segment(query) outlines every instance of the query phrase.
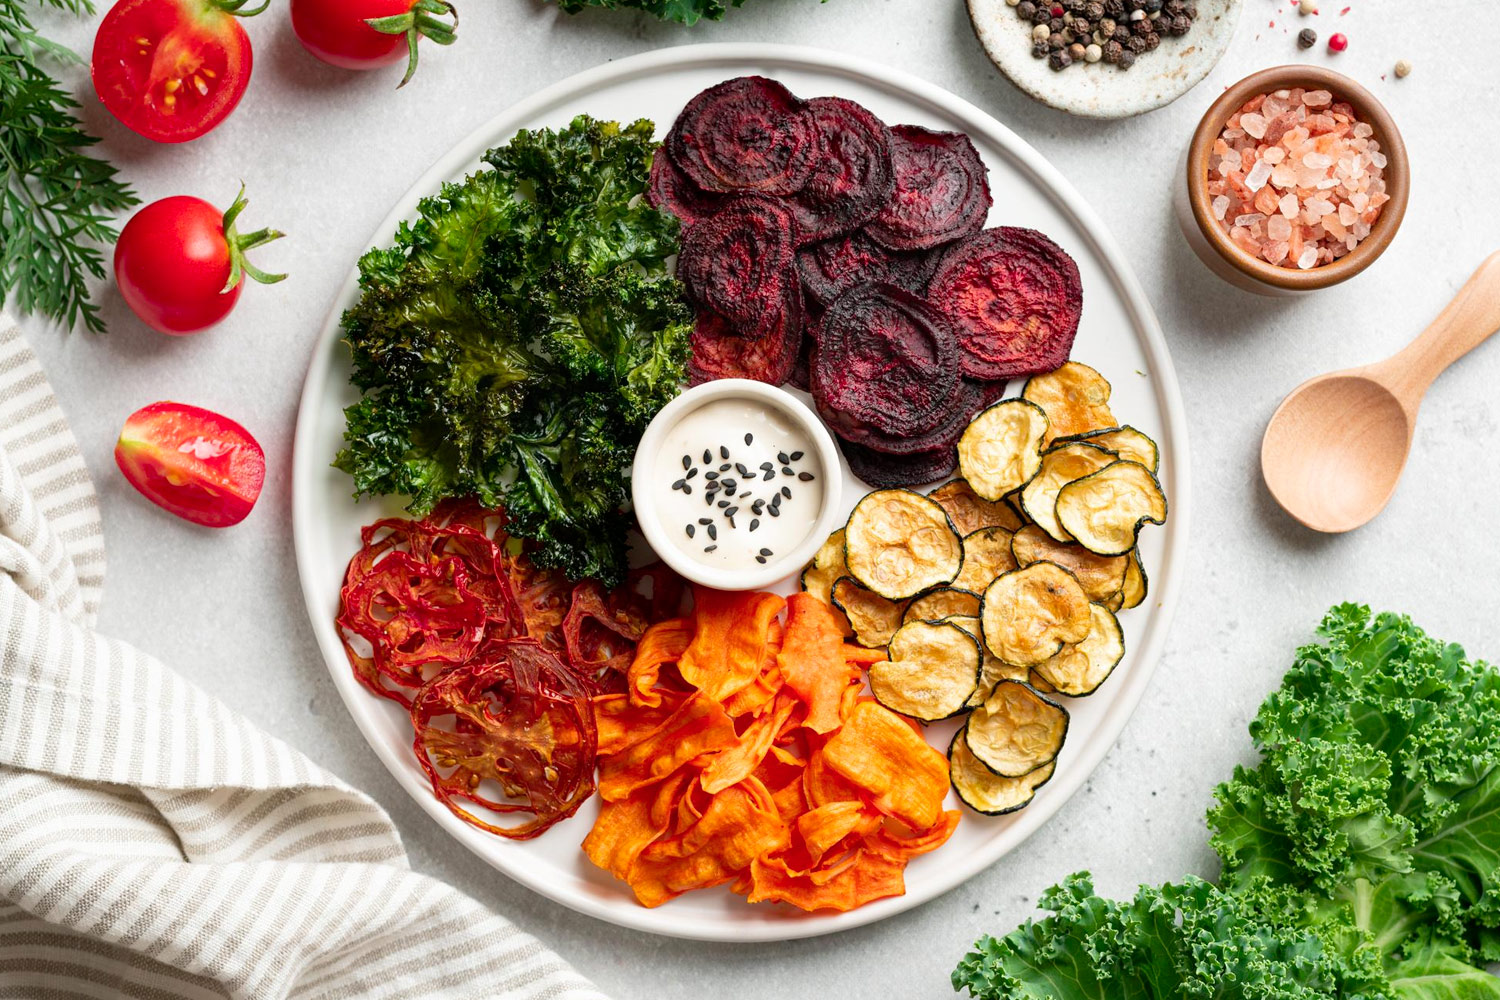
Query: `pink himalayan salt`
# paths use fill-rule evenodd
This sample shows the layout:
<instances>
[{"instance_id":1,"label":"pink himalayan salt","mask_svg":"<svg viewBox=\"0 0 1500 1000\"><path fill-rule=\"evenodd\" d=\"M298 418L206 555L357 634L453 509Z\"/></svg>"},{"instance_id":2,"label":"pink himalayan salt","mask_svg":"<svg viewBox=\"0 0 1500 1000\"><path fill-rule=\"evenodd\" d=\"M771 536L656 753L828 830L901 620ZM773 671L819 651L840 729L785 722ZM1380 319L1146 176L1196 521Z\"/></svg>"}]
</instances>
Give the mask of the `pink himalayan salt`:
<instances>
[{"instance_id":1,"label":"pink himalayan salt","mask_svg":"<svg viewBox=\"0 0 1500 1000\"><path fill-rule=\"evenodd\" d=\"M1383 172L1387 162L1371 126L1355 119L1353 108L1327 91L1292 88L1254 97L1229 118L1213 147L1207 187L1216 221L1241 250L1281 267L1308 269L1340 259L1367 237L1387 200Z\"/></svg>"}]
</instances>

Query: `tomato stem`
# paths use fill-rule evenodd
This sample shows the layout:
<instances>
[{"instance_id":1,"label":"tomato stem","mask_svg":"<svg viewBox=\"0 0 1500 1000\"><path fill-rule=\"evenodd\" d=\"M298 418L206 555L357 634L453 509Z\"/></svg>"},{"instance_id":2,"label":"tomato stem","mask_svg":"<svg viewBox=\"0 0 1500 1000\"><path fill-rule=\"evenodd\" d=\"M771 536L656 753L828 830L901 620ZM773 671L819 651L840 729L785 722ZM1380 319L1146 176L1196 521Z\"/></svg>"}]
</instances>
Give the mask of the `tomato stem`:
<instances>
[{"instance_id":1,"label":"tomato stem","mask_svg":"<svg viewBox=\"0 0 1500 1000\"><path fill-rule=\"evenodd\" d=\"M367 19L366 23L379 32L394 35L405 35L408 47L407 71L398 85L398 90L409 82L416 70L418 62L418 42L423 36L440 45L450 45L455 41L459 15L449 0L417 0L406 13L384 17ZM452 24L439 19L443 15L452 15Z\"/></svg>"},{"instance_id":2,"label":"tomato stem","mask_svg":"<svg viewBox=\"0 0 1500 1000\"><path fill-rule=\"evenodd\" d=\"M270 0L265 0L257 6L246 8L247 0L207 0L207 5L212 8L231 15L241 17L249 17L257 15L266 10L270 4Z\"/></svg>"},{"instance_id":3,"label":"tomato stem","mask_svg":"<svg viewBox=\"0 0 1500 1000\"><path fill-rule=\"evenodd\" d=\"M282 231L264 228L243 235L238 232L235 222L248 203L245 197L245 187L243 182L236 199L223 216L223 234L230 253L231 272L220 294L226 293L236 287L246 275L259 283L270 284L284 280L288 274L270 274L255 267L245 257L245 252L284 236Z\"/></svg>"}]
</instances>

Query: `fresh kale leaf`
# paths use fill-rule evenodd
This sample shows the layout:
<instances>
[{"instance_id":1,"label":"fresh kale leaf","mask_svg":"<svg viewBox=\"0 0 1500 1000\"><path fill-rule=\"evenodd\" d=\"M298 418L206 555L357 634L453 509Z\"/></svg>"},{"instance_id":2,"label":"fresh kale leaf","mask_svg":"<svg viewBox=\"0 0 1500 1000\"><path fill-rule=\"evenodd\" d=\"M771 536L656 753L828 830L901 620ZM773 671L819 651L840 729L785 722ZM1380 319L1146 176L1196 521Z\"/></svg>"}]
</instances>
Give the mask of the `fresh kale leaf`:
<instances>
[{"instance_id":1,"label":"fresh kale leaf","mask_svg":"<svg viewBox=\"0 0 1500 1000\"><path fill-rule=\"evenodd\" d=\"M422 201L416 221L400 226L394 247L370 250L360 262L361 298L342 318L362 398L346 410L346 443L335 464L353 476L357 494L407 494L413 513L425 513L444 497L474 496L487 505L506 507L511 533L534 543L533 562L613 585L626 567L627 471L645 423L677 392L684 378L692 313L665 262L677 250L678 222L642 199L656 146L650 121L624 126L580 116L563 130L521 131L510 143L485 154L486 168Z\"/></svg>"}]
</instances>

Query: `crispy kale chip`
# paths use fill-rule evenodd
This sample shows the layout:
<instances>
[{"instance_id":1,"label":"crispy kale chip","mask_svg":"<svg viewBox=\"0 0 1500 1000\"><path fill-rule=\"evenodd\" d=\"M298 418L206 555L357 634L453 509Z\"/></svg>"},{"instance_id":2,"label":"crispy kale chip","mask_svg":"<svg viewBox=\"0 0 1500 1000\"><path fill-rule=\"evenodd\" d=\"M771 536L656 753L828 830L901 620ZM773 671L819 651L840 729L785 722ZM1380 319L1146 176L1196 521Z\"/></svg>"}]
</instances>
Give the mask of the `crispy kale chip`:
<instances>
[{"instance_id":1,"label":"crispy kale chip","mask_svg":"<svg viewBox=\"0 0 1500 1000\"><path fill-rule=\"evenodd\" d=\"M686 25L692 25L701 19L714 20L722 19L730 7L740 7L745 0L557 0L561 9L572 15L591 7L639 10L665 21L673 21Z\"/></svg>"},{"instance_id":2,"label":"crispy kale chip","mask_svg":"<svg viewBox=\"0 0 1500 1000\"><path fill-rule=\"evenodd\" d=\"M422 201L416 221L400 226L394 247L369 251L360 262L361 300L342 317L362 398L346 410L346 443L335 464L353 476L357 495L406 494L411 512L423 514L445 497L470 496L507 508L513 533L535 543L534 561L577 578L592 576L614 585L624 573L628 466L645 423L678 391L683 379L692 314L664 263L677 249L678 223L642 199L655 146L652 123L641 121L626 127L579 116L564 130L521 131L509 144L486 153L486 168Z\"/></svg>"}]
</instances>

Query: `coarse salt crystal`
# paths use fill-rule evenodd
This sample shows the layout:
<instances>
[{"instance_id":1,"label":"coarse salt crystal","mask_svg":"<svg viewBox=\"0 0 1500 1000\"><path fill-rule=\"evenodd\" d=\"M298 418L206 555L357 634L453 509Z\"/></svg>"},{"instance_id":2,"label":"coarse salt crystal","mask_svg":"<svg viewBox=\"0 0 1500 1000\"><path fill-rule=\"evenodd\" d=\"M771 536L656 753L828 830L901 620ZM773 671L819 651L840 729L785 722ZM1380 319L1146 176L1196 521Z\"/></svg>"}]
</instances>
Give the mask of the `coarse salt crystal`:
<instances>
[{"instance_id":1,"label":"coarse salt crystal","mask_svg":"<svg viewBox=\"0 0 1500 1000\"><path fill-rule=\"evenodd\" d=\"M1248 213L1235 217L1233 225L1247 228L1258 222L1264 220L1265 216L1259 213Z\"/></svg>"},{"instance_id":2,"label":"coarse salt crystal","mask_svg":"<svg viewBox=\"0 0 1500 1000\"><path fill-rule=\"evenodd\" d=\"M1291 233L1291 223L1288 218L1279 214L1268 219L1266 226L1267 235L1271 241L1284 241L1289 240Z\"/></svg>"},{"instance_id":3,"label":"coarse salt crystal","mask_svg":"<svg viewBox=\"0 0 1500 1000\"><path fill-rule=\"evenodd\" d=\"M1370 161L1372 165L1383 170L1387 165L1388 161L1384 154L1379 152L1374 152L1370 154Z\"/></svg>"},{"instance_id":4,"label":"coarse salt crystal","mask_svg":"<svg viewBox=\"0 0 1500 1000\"><path fill-rule=\"evenodd\" d=\"M1296 262L1298 268L1305 270L1310 269L1316 264L1318 256L1318 250L1315 246L1306 245Z\"/></svg>"},{"instance_id":5,"label":"coarse salt crystal","mask_svg":"<svg viewBox=\"0 0 1500 1000\"><path fill-rule=\"evenodd\" d=\"M1290 193L1282 197L1279 204L1279 210L1282 215L1288 219L1292 219L1296 217L1300 211L1300 204L1299 200L1295 194Z\"/></svg>"},{"instance_id":6,"label":"coarse salt crystal","mask_svg":"<svg viewBox=\"0 0 1500 1000\"><path fill-rule=\"evenodd\" d=\"M1358 217L1358 214L1350 203L1339 204L1338 211L1339 221L1345 226L1352 225Z\"/></svg>"},{"instance_id":7,"label":"coarse salt crystal","mask_svg":"<svg viewBox=\"0 0 1500 1000\"><path fill-rule=\"evenodd\" d=\"M1314 90L1305 92L1302 96L1302 102L1305 106L1317 108L1329 106L1332 102L1332 95L1329 91L1323 90Z\"/></svg>"},{"instance_id":8,"label":"coarse salt crystal","mask_svg":"<svg viewBox=\"0 0 1500 1000\"><path fill-rule=\"evenodd\" d=\"M1266 118L1261 115L1253 113L1249 113L1241 116L1240 125L1244 133L1258 140L1264 137L1268 122Z\"/></svg>"},{"instance_id":9,"label":"coarse salt crystal","mask_svg":"<svg viewBox=\"0 0 1500 1000\"><path fill-rule=\"evenodd\" d=\"M1217 220L1224 221L1231 200L1227 196L1221 195L1213 199L1212 206L1213 214Z\"/></svg>"},{"instance_id":10,"label":"coarse salt crystal","mask_svg":"<svg viewBox=\"0 0 1500 1000\"><path fill-rule=\"evenodd\" d=\"M1265 260L1273 264L1279 264L1286 259L1289 251L1289 244L1285 241L1273 241L1263 247Z\"/></svg>"},{"instance_id":11,"label":"coarse salt crystal","mask_svg":"<svg viewBox=\"0 0 1500 1000\"><path fill-rule=\"evenodd\" d=\"M1263 160L1257 160L1245 177L1245 186L1253 192L1260 190L1271 176L1274 169L1272 165Z\"/></svg>"},{"instance_id":12,"label":"coarse salt crystal","mask_svg":"<svg viewBox=\"0 0 1500 1000\"><path fill-rule=\"evenodd\" d=\"M1353 126L1352 135L1356 138L1367 138L1373 135L1374 129L1368 123L1358 122Z\"/></svg>"},{"instance_id":13,"label":"coarse salt crystal","mask_svg":"<svg viewBox=\"0 0 1500 1000\"><path fill-rule=\"evenodd\" d=\"M1286 155L1286 150L1282 147L1278 146L1274 146L1264 150L1260 155L1260 158L1273 166L1282 162Z\"/></svg>"},{"instance_id":14,"label":"coarse salt crystal","mask_svg":"<svg viewBox=\"0 0 1500 1000\"><path fill-rule=\"evenodd\" d=\"M1358 191L1351 195L1350 202L1355 213L1363 213L1369 205L1369 194Z\"/></svg>"},{"instance_id":15,"label":"coarse salt crystal","mask_svg":"<svg viewBox=\"0 0 1500 1000\"><path fill-rule=\"evenodd\" d=\"M1323 153L1311 152L1302 157L1302 161L1304 165L1311 169L1325 169L1333 164L1333 158Z\"/></svg>"}]
</instances>

